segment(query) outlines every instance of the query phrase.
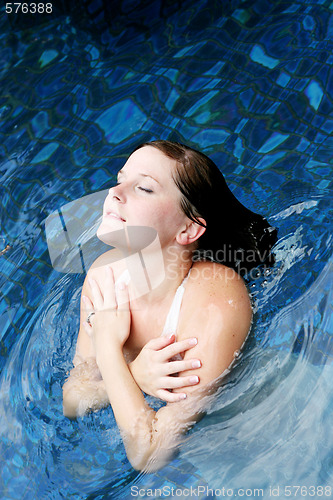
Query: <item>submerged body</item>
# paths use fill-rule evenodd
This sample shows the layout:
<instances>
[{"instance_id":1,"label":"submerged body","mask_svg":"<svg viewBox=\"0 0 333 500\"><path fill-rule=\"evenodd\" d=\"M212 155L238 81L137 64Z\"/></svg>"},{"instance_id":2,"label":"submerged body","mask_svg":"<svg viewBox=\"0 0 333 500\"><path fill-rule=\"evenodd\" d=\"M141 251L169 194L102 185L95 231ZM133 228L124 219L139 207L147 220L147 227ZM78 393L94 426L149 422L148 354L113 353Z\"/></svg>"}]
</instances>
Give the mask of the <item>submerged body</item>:
<instances>
[{"instance_id":1,"label":"submerged body","mask_svg":"<svg viewBox=\"0 0 333 500\"><path fill-rule=\"evenodd\" d=\"M242 348L251 326L252 312L249 296L243 280L237 272L221 263L211 262L194 262L192 256L208 227L213 230L199 214L194 216L185 213L182 195L173 177L177 162L149 144L133 153L120 173L120 183L111 189L104 205L103 220L97 234L101 240L113 246L117 235L117 249L110 250L97 259L89 271L82 290L80 329L74 363L75 367L64 387L64 411L67 416L74 417L90 409L97 409L110 403L123 438L129 460L135 468L149 470L160 468L171 457L183 434L204 412L207 404L206 396L214 391L221 376L231 365L237 352ZM144 289L140 266L133 264L133 255L125 252L119 230L124 230L127 236L130 227L139 225L155 229L159 245L151 244L145 256L149 271L149 290ZM167 401L167 405L156 412L146 404L142 391ZM122 279L127 268L131 279L116 286ZM93 320L92 324L86 323L87 313Z\"/></svg>"},{"instance_id":2,"label":"submerged body","mask_svg":"<svg viewBox=\"0 0 333 500\"><path fill-rule=\"evenodd\" d=\"M160 373L160 364L150 358L151 353L156 354L169 347L165 363L177 362L175 356L183 352L183 363L179 369L175 367L175 373L181 372L181 377L171 377L176 381L183 381L181 386L173 388L172 394L187 394L186 399L180 398L150 416L151 422L160 420L162 427L162 439L156 443L156 453L163 451L159 467L169 458L182 433L187 430L205 409L207 402L203 399L214 386L220 377L231 365L238 350L243 346L251 324L252 312L249 297L243 281L235 272L233 278L230 277L230 269L218 264L208 263L195 263L186 284L177 328L176 335L177 343L167 337L160 337L173 297L144 309L135 307L135 301L131 302L131 325L128 338L122 346L123 359L128 365L128 375L134 377L139 388L158 397L166 375ZM76 356L74 362L76 366L64 388L65 414L72 417L84 413L88 408L97 409L110 403L103 374L96 359L95 347L92 339L82 327L79 333ZM142 418L144 414L139 411L134 414L132 423L125 432L142 426L145 439L151 439L151 428ZM90 276L101 284L101 290L106 284L107 267L99 265L89 271ZM137 462L138 457L135 452L131 459L133 466L139 468L147 467L150 471L158 462L155 455L152 466L150 454ZM126 413L126 397L119 386L120 403ZM104 360L106 373L113 362L113 354ZM173 426L174 432L171 442L164 443L165 436ZM159 342L157 350L149 349L149 343L153 340ZM112 374L109 382L114 386L119 383ZM87 283L82 292L90 295ZM80 377L74 376L77 369ZM142 400L142 409L146 408ZM82 315L84 321L86 314ZM183 387L185 383L190 385Z\"/></svg>"}]
</instances>

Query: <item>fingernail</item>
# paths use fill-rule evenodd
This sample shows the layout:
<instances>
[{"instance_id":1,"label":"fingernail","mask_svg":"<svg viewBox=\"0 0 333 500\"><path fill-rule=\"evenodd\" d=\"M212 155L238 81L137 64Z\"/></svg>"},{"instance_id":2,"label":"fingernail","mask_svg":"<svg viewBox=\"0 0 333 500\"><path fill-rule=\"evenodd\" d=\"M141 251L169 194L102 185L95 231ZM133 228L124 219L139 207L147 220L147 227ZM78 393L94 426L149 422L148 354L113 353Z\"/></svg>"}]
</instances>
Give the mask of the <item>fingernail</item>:
<instances>
[{"instance_id":1,"label":"fingernail","mask_svg":"<svg viewBox=\"0 0 333 500\"><path fill-rule=\"evenodd\" d=\"M193 338L189 340L189 344L192 345L196 345L198 341L197 342L197 338Z\"/></svg>"},{"instance_id":2,"label":"fingernail","mask_svg":"<svg viewBox=\"0 0 333 500\"><path fill-rule=\"evenodd\" d=\"M190 380L190 383L194 384L199 382L199 380L198 376L191 376L189 380Z\"/></svg>"},{"instance_id":3,"label":"fingernail","mask_svg":"<svg viewBox=\"0 0 333 500\"><path fill-rule=\"evenodd\" d=\"M180 394L179 398L180 396L180 399L186 399L187 397L188 396L184 393Z\"/></svg>"},{"instance_id":4,"label":"fingernail","mask_svg":"<svg viewBox=\"0 0 333 500\"><path fill-rule=\"evenodd\" d=\"M197 368L201 367L201 363L200 360L194 360L192 363L192 367L195 368Z\"/></svg>"},{"instance_id":5,"label":"fingernail","mask_svg":"<svg viewBox=\"0 0 333 500\"><path fill-rule=\"evenodd\" d=\"M121 282L117 284L117 289L120 290L124 290L125 288L125 283L123 282Z\"/></svg>"}]
</instances>

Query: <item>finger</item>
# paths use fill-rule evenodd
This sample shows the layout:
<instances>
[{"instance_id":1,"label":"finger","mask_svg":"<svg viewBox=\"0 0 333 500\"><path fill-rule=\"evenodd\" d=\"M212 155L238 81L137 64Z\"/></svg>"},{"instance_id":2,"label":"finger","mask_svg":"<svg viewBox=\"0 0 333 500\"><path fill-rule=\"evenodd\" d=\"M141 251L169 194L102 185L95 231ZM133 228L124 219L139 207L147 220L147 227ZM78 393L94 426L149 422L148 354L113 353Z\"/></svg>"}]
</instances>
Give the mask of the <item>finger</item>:
<instances>
[{"instance_id":1,"label":"finger","mask_svg":"<svg viewBox=\"0 0 333 500\"><path fill-rule=\"evenodd\" d=\"M121 282L117 285L116 290L116 298L118 310L125 311L123 312L128 312L129 310L129 296L128 289L127 285L123 282Z\"/></svg>"},{"instance_id":2,"label":"finger","mask_svg":"<svg viewBox=\"0 0 333 500\"><path fill-rule=\"evenodd\" d=\"M116 303L115 283L113 270L112 270L111 266L107 266L106 273L106 283L104 295L104 307L108 309L115 309L117 304Z\"/></svg>"},{"instance_id":3,"label":"finger","mask_svg":"<svg viewBox=\"0 0 333 500\"><path fill-rule=\"evenodd\" d=\"M180 373L188 370L197 369L201 367L201 361L198 359L191 359L187 360L182 360L172 361L164 365L164 373L165 375L169 375L177 373Z\"/></svg>"},{"instance_id":4,"label":"finger","mask_svg":"<svg viewBox=\"0 0 333 500\"><path fill-rule=\"evenodd\" d=\"M197 344L197 339L195 338L190 338L180 341L176 342L166 347L163 351L163 353L165 357L164 359L170 359L176 355L183 352L188 350L196 346Z\"/></svg>"},{"instance_id":5,"label":"finger","mask_svg":"<svg viewBox=\"0 0 333 500\"><path fill-rule=\"evenodd\" d=\"M173 335L166 337L168 336L163 336L150 340L144 347L144 348L148 348L154 350L161 350L175 341L175 336L173 333Z\"/></svg>"},{"instance_id":6,"label":"finger","mask_svg":"<svg viewBox=\"0 0 333 500\"><path fill-rule=\"evenodd\" d=\"M104 301L100 288L96 280L92 278L88 278L88 281L92 292L93 302L96 309L99 310L103 309Z\"/></svg>"},{"instance_id":7,"label":"finger","mask_svg":"<svg viewBox=\"0 0 333 500\"><path fill-rule=\"evenodd\" d=\"M86 333L90 336L92 335L93 331L93 330L92 326L87 323L87 321L84 321L83 324L84 329Z\"/></svg>"},{"instance_id":8,"label":"finger","mask_svg":"<svg viewBox=\"0 0 333 500\"><path fill-rule=\"evenodd\" d=\"M82 294L83 310L86 312L84 313L90 314L88 313L94 311L94 307L92 302L91 301L87 296L83 295Z\"/></svg>"},{"instance_id":9,"label":"finger","mask_svg":"<svg viewBox=\"0 0 333 500\"><path fill-rule=\"evenodd\" d=\"M84 307L82 310L82 315L83 315L87 315L84 322L84 316L83 317L83 319L81 316L81 321L84 328L89 335L91 334L93 316L95 313L93 305L90 299L86 296L82 295L82 299L83 301Z\"/></svg>"},{"instance_id":10,"label":"finger","mask_svg":"<svg viewBox=\"0 0 333 500\"><path fill-rule=\"evenodd\" d=\"M166 389L175 389L192 386L198 384L200 379L197 375L191 375L193 376L175 377L167 377L161 378L161 386Z\"/></svg>"},{"instance_id":11,"label":"finger","mask_svg":"<svg viewBox=\"0 0 333 500\"><path fill-rule=\"evenodd\" d=\"M185 393L173 393L168 391L168 390L161 389L155 392L158 398L170 403L182 401L187 398Z\"/></svg>"}]
</instances>

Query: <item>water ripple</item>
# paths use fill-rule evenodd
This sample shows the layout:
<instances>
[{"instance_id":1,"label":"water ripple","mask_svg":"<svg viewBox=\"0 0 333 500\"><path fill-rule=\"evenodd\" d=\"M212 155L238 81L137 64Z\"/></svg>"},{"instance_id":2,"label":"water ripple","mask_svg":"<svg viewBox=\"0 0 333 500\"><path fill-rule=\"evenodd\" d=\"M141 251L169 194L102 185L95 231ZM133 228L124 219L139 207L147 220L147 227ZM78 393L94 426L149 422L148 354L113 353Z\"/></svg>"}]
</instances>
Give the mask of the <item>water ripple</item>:
<instances>
[{"instance_id":1,"label":"water ripple","mask_svg":"<svg viewBox=\"0 0 333 500\"><path fill-rule=\"evenodd\" d=\"M291 5L277 1L224 2L200 0L196 3L186 0L180 10L166 1L161 8L156 1L135 10L125 1L113 15L110 29L104 11L88 22L84 1L76 15L59 16L28 29L11 28L5 15L0 18L0 48L3 64L0 70L0 243L0 365L0 448L3 465L0 474L0 493L6 498L129 498L130 487L192 486L262 488L284 484L323 485L332 483L333 460L331 449L332 405L332 143L332 12L328 2L294 1ZM214 400L210 401L206 416L189 434L179 456L157 474L140 475L129 466L111 408L72 422L62 416L62 387L71 364L78 327L79 297L84 275L58 273L50 264L44 224L48 216L65 205L109 187L129 151L141 142L155 138L167 138L184 142L209 154L221 169L236 196L250 209L264 214L279 229L279 240L275 248L275 266L265 272L259 269L247 280L255 308L255 321L245 349ZM90 228L77 238L84 243Z\"/></svg>"}]
</instances>

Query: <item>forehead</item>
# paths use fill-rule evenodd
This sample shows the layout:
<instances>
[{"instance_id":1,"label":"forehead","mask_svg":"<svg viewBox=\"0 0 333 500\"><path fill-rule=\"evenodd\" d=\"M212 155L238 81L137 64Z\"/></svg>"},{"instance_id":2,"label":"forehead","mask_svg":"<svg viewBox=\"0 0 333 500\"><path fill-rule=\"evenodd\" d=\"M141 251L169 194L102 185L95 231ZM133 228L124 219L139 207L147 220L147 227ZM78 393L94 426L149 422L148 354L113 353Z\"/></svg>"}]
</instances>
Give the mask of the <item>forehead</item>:
<instances>
[{"instance_id":1,"label":"forehead","mask_svg":"<svg viewBox=\"0 0 333 500\"><path fill-rule=\"evenodd\" d=\"M144 146L133 153L126 162L122 170L131 172L137 170L143 173L159 175L165 178L172 178L173 171L176 165L176 161L170 158L156 148L149 146Z\"/></svg>"}]
</instances>

